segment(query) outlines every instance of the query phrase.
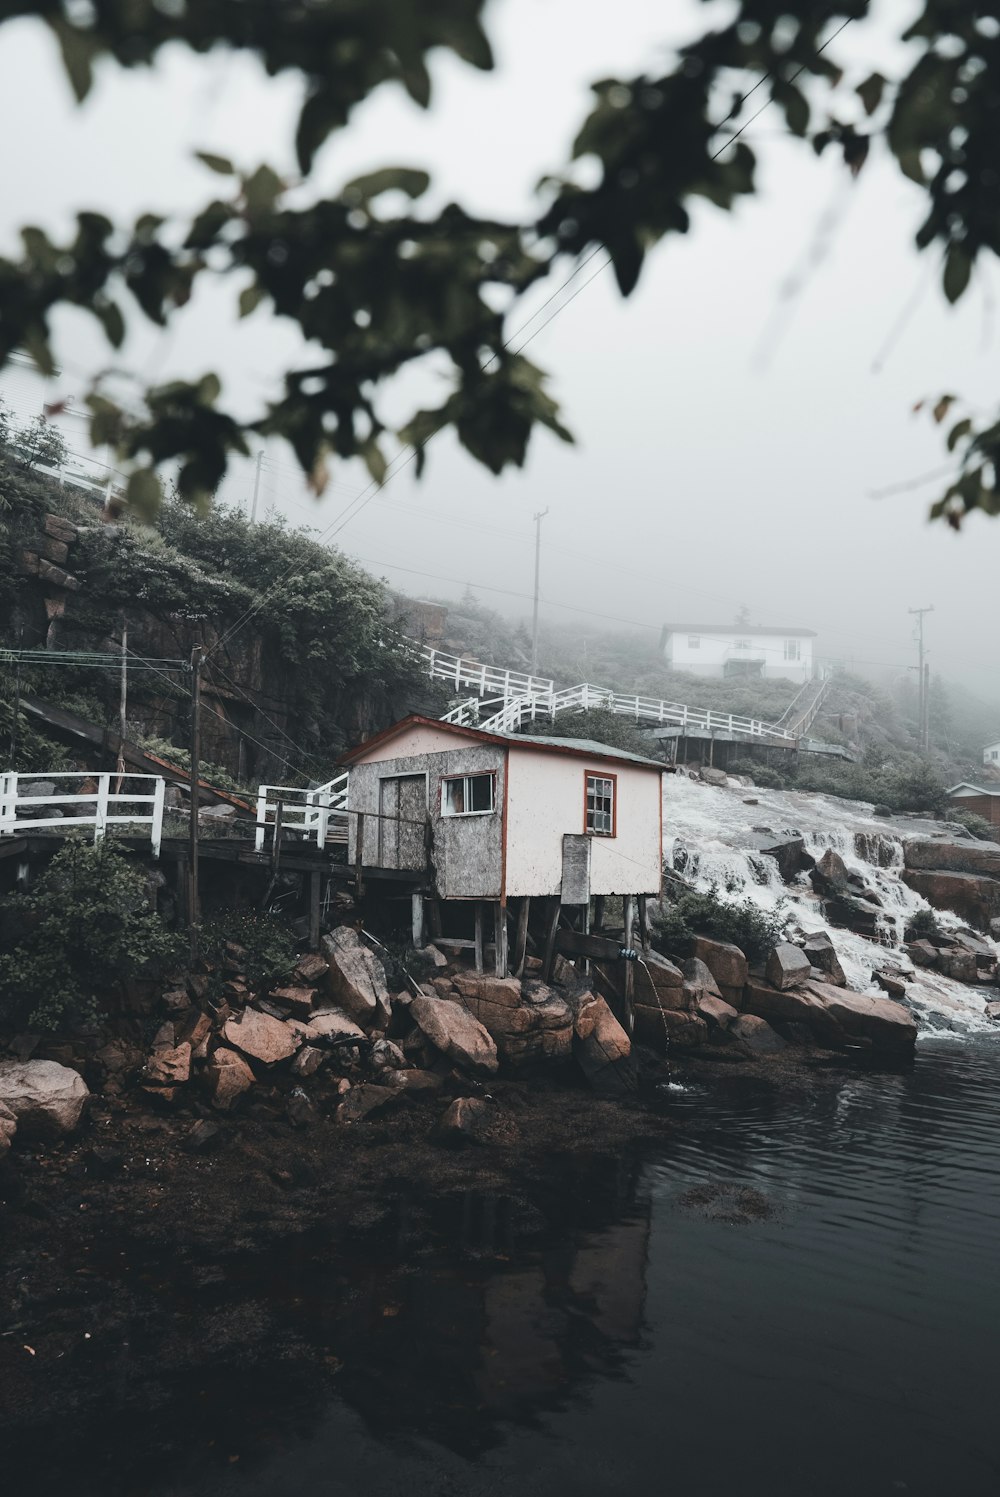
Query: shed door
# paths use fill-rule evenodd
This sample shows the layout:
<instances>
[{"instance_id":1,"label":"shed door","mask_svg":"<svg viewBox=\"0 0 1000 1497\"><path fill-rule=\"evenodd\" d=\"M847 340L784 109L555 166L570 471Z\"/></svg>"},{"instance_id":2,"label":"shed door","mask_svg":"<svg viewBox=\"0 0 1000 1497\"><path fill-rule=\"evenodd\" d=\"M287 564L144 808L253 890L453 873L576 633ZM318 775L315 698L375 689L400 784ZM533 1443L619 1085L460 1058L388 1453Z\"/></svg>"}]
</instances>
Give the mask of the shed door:
<instances>
[{"instance_id":1,"label":"shed door","mask_svg":"<svg viewBox=\"0 0 1000 1497\"><path fill-rule=\"evenodd\" d=\"M400 869L421 869L424 865L424 826L427 814L426 795L426 776L421 774L409 776L394 776L381 779L379 783L379 866Z\"/></svg>"}]
</instances>

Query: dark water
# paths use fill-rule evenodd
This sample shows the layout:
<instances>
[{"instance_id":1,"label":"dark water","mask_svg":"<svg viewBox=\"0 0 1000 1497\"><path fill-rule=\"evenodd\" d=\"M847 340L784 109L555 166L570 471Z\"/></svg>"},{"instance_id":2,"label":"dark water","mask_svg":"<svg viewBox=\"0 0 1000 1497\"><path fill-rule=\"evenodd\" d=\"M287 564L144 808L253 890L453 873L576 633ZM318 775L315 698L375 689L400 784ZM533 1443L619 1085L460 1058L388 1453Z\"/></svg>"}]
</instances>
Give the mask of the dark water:
<instances>
[{"instance_id":1,"label":"dark water","mask_svg":"<svg viewBox=\"0 0 1000 1497\"><path fill-rule=\"evenodd\" d=\"M184 1497L277 1497L284 1493L513 1497L651 1492L814 1497L902 1493L969 1497L1000 1492L1000 1446L995 1431L1000 1395L1000 1043L969 1040L922 1045L912 1074L858 1076L805 1095L775 1097L739 1081L674 1096L674 1135L651 1157L563 1165L542 1199L503 1200L472 1193L431 1202L401 1197L336 1251L321 1234L289 1244L267 1267L235 1259L218 1272L202 1268L190 1307L204 1347L204 1367L157 1390L158 1408L95 1431L89 1458L63 1474L72 1491ZM232 1351L244 1317L248 1356Z\"/></svg>"}]
</instances>

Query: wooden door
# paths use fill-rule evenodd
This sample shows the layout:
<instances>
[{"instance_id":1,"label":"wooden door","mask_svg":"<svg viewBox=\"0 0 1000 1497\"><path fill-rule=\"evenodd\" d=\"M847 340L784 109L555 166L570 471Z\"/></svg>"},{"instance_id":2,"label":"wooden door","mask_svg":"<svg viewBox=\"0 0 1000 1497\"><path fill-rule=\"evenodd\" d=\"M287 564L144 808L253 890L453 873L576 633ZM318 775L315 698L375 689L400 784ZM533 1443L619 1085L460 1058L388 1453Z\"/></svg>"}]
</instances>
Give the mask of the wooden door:
<instances>
[{"instance_id":1,"label":"wooden door","mask_svg":"<svg viewBox=\"0 0 1000 1497\"><path fill-rule=\"evenodd\" d=\"M424 865L424 826L427 814L426 797L426 777L422 774L409 776L394 776L381 779L379 783L379 867L398 869L421 869Z\"/></svg>"}]
</instances>

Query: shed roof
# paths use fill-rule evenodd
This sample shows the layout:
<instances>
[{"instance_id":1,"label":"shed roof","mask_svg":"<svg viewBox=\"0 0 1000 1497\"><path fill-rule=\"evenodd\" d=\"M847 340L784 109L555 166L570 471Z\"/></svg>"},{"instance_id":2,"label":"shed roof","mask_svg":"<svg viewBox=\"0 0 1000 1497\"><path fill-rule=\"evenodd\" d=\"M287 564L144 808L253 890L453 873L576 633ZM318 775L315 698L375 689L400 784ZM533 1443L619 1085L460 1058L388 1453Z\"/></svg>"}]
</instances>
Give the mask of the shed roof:
<instances>
[{"instance_id":1,"label":"shed roof","mask_svg":"<svg viewBox=\"0 0 1000 1497\"><path fill-rule=\"evenodd\" d=\"M505 747L517 747L605 761L621 761L664 773L666 768L663 762L592 740L543 735L535 736L492 732L472 726L459 725L413 713L340 757L339 764L346 765L359 762L375 747L383 745L414 726L442 730L472 741L496 744Z\"/></svg>"},{"instance_id":2,"label":"shed roof","mask_svg":"<svg viewBox=\"0 0 1000 1497\"><path fill-rule=\"evenodd\" d=\"M991 796L1000 796L1000 785L993 788L980 786L971 782L961 782L946 789L945 793L951 797L961 791L973 791L976 795Z\"/></svg>"}]
</instances>

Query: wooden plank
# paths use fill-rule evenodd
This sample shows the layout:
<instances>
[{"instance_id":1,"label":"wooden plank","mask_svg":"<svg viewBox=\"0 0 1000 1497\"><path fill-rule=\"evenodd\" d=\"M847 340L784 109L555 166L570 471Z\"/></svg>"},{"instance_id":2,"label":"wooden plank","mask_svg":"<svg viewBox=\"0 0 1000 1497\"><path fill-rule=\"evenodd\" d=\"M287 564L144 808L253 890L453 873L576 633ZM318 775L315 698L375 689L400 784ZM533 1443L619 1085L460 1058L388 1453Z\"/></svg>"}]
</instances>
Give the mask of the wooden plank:
<instances>
[{"instance_id":1,"label":"wooden plank","mask_svg":"<svg viewBox=\"0 0 1000 1497\"><path fill-rule=\"evenodd\" d=\"M528 927L530 908L530 897L524 897L521 901L519 909L512 960L512 970L517 977L523 977L526 958Z\"/></svg>"},{"instance_id":2,"label":"wooden plank","mask_svg":"<svg viewBox=\"0 0 1000 1497\"><path fill-rule=\"evenodd\" d=\"M648 895L641 894L637 897L639 925L639 940L644 953L648 953L650 941L648 906Z\"/></svg>"},{"instance_id":3,"label":"wooden plank","mask_svg":"<svg viewBox=\"0 0 1000 1497\"><path fill-rule=\"evenodd\" d=\"M589 905L590 895L590 873L592 838L581 834L566 833L563 837L561 899L563 905Z\"/></svg>"},{"instance_id":4,"label":"wooden plank","mask_svg":"<svg viewBox=\"0 0 1000 1497\"><path fill-rule=\"evenodd\" d=\"M627 1029L630 1035L634 1027L633 1007L634 985L634 963L626 960L624 976L624 995L628 1020ZM636 908L634 895L627 895L624 902L624 944L626 948L632 948Z\"/></svg>"},{"instance_id":5,"label":"wooden plank","mask_svg":"<svg viewBox=\"0 0 1000 1497\"><path fill-rule=\"evenodd\" d=\"M309 942L310 951L317 951L319 946L322 874L318 869L310 873Z\"/></svg>"},{"instance_id":6,"label":"wooden plank","mask_svg":"<svg viewBox=\"0 0 1000 1497\"><path fill-rule=\"evenodd\" d=\"M602 931L604 927L605 911L605 895L597 895L594 901L594 916L592 928L597 932Z\"/></svg>"},{"instance_id":7,"label":"wooden plank","mask_svg":"<svg viewBox=\"0 0 1000 1497\"><path fill-rule=\"evenodd\" d=\"M412 911L412 941L414 948L421 949L425 944L424 896L420 891L414 891L411 897Z\"/></svg>"},{"instance_id":8,"label":"wooden plank","mask_svg":"<svg viewBox=\"0 0 1000 1497\"><path fill-rule=\"evenodd\" d=\"M581 956L602 961L618 961L622 943L611 937L565 929L558 929L555 936L554 949L567 956Z\"/></svg>"},{"instance_id":9,"label":"wooden plank","mask_svg":"<svg viewBox=\"0 0 1000 1497\"><path fill-rule=\"evenodd\" d=\"M499 901L494 904L494 926L495 972L497 976L503 977L507 976L508 954L508 943L505 906Z\"/></svg>"},{"instance_id":10,"label":"wooden plank","mask_svg":"<svg viewBox=\"0 0 1000 1497\"><path fill-rule=\"evenodd\" d=\"M360 899L363 893L364 882L363 873L363 860L365 825L365 812L359 812L357 817L355 873L356 896Z\"/></svg>"}]
</instances>

